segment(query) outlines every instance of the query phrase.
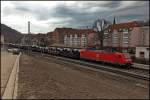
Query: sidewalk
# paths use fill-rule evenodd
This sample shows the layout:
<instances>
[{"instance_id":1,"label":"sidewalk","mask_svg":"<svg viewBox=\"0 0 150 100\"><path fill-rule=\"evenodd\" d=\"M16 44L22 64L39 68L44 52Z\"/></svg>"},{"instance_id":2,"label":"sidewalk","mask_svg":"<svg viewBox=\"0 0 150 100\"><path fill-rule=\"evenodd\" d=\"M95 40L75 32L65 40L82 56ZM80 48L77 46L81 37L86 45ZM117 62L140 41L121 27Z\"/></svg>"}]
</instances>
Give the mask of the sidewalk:
<instances>
[{"instance_id":1,"label":"sidewalk","mask_svg":"<svg viewBox=\"0 0 150 100\"><path fill-rule=\"evenodd\" d=\"M4 99L11 99L16 98L17 94L14 92L18 91L16 90L17 88L16 84L18 71L19 66L19 62L20 54L18 55L14 55L11 53L5 51L1 51L1 98Z\"/></svg>"},{"instance_id":2,"label":"sidewalk","mask_svg":"<svg viewBox=\"0 0 150 100\"><path fill-rule=\"evenodd\" d=\"M150 66L145 64L133 63L133 66L139 68L145 69L149 70L150 68Z\"/></svg>"},{"instance_id":3,"label":"sidewalk","mask_svg":"<svg viewBox=\"0 0 150 100\"><path fill-rule=\"evenodd\" d=\"M14 55L5 51L2 51L1 54L1 93L3 96L4 89L6 86L8 80L10 76L10 74L12 70L14 64L17 57L17 55Z\"/></svg>"}]
</instances>

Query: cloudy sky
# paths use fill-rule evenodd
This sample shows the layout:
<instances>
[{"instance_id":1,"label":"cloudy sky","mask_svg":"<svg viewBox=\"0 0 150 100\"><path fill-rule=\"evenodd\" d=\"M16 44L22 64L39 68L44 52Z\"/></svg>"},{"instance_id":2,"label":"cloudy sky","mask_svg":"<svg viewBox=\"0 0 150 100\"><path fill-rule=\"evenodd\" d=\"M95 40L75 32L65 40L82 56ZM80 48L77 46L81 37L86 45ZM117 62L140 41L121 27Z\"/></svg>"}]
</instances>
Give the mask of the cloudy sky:
<instances>
[{"instance_id":1,"label":"cloudy sky","mask_svg":"<svg viewBox=\"0 0 150 100\"><path fill-rule=\"evenodd\" d=\"M94 20L98 19L99 18L104 18L112 22L113 21L113 17L115 16L118 23L136 20L141 20L148 19L149 17L149 1L1 1L1 23L5 24L23 33L27 33L27 24L29 20L31 23L31 32L34 33L45 33L51 31L52 31L57 27L65 27L80 28L84 26L91 25L93 24Z\"/></svg>"}]
</instances>

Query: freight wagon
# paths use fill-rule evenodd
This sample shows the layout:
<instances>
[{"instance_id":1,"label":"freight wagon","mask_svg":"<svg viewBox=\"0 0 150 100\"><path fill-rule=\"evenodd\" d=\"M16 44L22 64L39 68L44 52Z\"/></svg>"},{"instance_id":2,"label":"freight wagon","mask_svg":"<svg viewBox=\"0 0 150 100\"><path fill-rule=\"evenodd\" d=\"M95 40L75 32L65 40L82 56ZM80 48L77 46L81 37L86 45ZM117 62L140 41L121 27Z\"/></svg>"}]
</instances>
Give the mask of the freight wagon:
<instances>
[{"instance_id":1,"label":"freight wagon","mask_svg":"<svg viewBox=\"0 0 150 100\"><path fill-rule=\"evenodd\" d=\"M133 64L132 60L129 55L130 54L125 53L113 52L109 52L98 50L94 50L79 48L68 47L60 46L43 47L31 46L27 45L29 46L20 46L19 48L24 50L28 50L29 49L36 52L41 52L53 55L67 57L77 59L84 59L91 60L95 61L108 63L117 65L131 67L132 63ZM13 45L11 44L12 47L17 47L18 49L18 45Z\"/></svg>"}]
</instances>

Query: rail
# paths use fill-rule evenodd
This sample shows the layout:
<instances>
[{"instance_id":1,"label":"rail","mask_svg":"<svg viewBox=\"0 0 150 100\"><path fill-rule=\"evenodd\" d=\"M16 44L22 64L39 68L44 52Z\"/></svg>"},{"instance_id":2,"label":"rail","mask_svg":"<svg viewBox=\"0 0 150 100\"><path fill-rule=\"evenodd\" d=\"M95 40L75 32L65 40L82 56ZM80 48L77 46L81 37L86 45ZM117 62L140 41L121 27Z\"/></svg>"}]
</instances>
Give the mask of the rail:
<instances>
[{"instance_id":1,"label":"rail","mask_svg":"<svg viewBox=\"0 0 150 100\"><path fill-rule=\"evenodd\" d=\"M93 68L99 70L105 71L121 75L129 77L138 78L138 79L147 80L148 82L149 78L149 70L144 70L141 71L140 69L136 69L136 71L132 69L121 69L113 67L108 67L101 65L93 63L91 63L83 61L73 59L61 57L49 55L48 54L44 54L41 56L45 59L49 59L47 58L52 57L58 60L60 61L58 62L62 62L63 61L64 63L68 63L67 62L81 65L86 66L86 68L90 69L88 70L94 70L90 68ZM35 53L34 51L35 54L39 54L37 53ZM33 55L33 51L32 53ZM144 73L142 72L144 71Z\"/></svg>"}]
</instances>

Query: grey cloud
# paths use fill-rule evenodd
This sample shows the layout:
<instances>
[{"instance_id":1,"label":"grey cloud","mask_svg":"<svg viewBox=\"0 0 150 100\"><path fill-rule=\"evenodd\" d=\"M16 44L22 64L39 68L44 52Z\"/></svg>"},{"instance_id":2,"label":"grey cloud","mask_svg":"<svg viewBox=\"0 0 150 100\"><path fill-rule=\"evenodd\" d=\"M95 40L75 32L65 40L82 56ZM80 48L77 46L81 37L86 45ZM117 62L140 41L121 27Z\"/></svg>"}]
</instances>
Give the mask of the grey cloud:
<instances>
[{"instance_id":1,"label":"grey cloud","mask_svg":"<svg viewBox=\"0 0 150 100\"><path fill-rule=\"evenodd\" d=\"M89 7L93 7L91 6L95 7L93 6L99 7L97 6L105 7L114 8L120 5L120 1L105 1L105 3L103 3L95 1L93 2L94 1L89 2L91 1L87 2L86 2L84 6ZM102 2L104 2L103 0Z\"/></svg>"},{"instance_id":2,"label":"grey cloud","mask_svg":"<svg viewBox=\"0 0 150 100\"><path fill-rule=\"evenodd\" d=\"M109 17L108 18L108 20L112 21L114 16L116 16L121 23L121 19L125 19L125 18L130 20L131 19L139 18L139 19L146 15L147 17L147 14L143 11L147 10L146 11L149 9L145 8L148 6L143 6L143 4L139 4L138 6L137 2L135 6L130 6L132 7L122 9L115 11L116 10L106 12L102 12L96 11L98 12L92 13L84 12L84 10L81 14L81 11L79 13L79 10L82 10L80 9L76 9L76 10L70 8L66 6L61 5L57 6L54 10L56 11L54 12L53 12L51 16L56 17L64 18L71 17L73 20L66 22L60 23L62 22L58 23L60 22L53 23L56 24L63 24L64 26L66 25L71 26L75 25L73 26L79 26L92 24L93 21L98 18L107 18L107 16L108 16L113 13L113 16ZM116 2L110 2L106 4L103 4L106 6L111 8L112 7L117 8L117 6L119 6L121 2L120 2L114 1ZM98 5L99 4L95 5L98 6Z\"/></svg>"},{"instance_id":3,"label":"grey cloud","mask_svg":"<svg viewBox=\"0 0 150 100\"><path fill-rule=\"evenodd\" d=\"M112 1L107 4L102 5L105 7L114 8L115 8L119 7L121 3L121 1Z\"/></svg>"},{"instance_id":4,"label":"grey cloud","mask_svg":"<svg viewBox=\"0 0 150 100\"><path fill-rule=\"evenodd\" d=\"M28 7L24 6L18 6L12 7L6 6L3 10L4 16L14 15L18 15L21 16L23 14L30 12L30 8L29 10Z\"/></svg>"},{"instance_id":5,"label":"grey cloud","mask_svg":"<svg viewBox=\"0 0 150 100\"><path fill-rule=\"evenodd\" d=\"M86 9L88 12L88 9L90 9L90 4L86 3L85 6L88 5L89 7L87 8L81 9L80 8L72 9L67 6L63 5L59 5L52 10L50 10L44 7L45 6L41 6L38 8L31 7L33 8L27 6L25 9L25 6L22 6L16 7L16 10L23 11L25 11L33 14L37 20L46 20L50 18L51 16L58 17L64 17L62 18L69 16L70 16L76 19L80 19L82 16L85 17L86 17L92 14L93 13L87 12L85 12L84 9ZM100 3L96 4L91 4L95 7L96 6L98 6L100 5ZM94 13L99 13L99 10L98 10ZM102 11L101 13L103 13ZM110 6L110 3L109 4Z\"/></svg>"},{"instance_id":6,"label":"grey cloud","mask_svg":"<svg viewBox=\"0 0 150 100\"><path fill-rule=\"evenodd\" d=\"M31 10L26 6L16 6L15 9L20 11L24 11L27 12Z\"/></svg>"},{"instance_id":7,"label":"grey cloud","mask_svg":"<svg viewBox=\"0 0 150 100\"><path fill-rule=\"evenodd\" d=\"M42 9L35 10L31 13L33 13L33 17L34 15L36 19L41 21L42 20L48 20L51 15L51 12L49 10L45 8L40 8Z\"/></svg>"},{"instance_id":8,"label":"grey cloud","mask_svg":"<svg viewBox=\"0 0 150 100\"><path fill-rule=\"evenodd\" d=\"M17 12L22 12L29 13L37 20L39 21L54 20L50 18L60 18L60 21L52 22L53 23L47 22L46 24L53 26L61 25L65 27L73 27L84 26L88 25L93 24L94 20L98 19L99 18L104 18L112 22L114 16L117 18L118 22L128 21L133 19L141 19L149 16L149 6L148 1L146 2L139 1L134 3L133 5L130 5L124 8L121 8L122 1L106 1L106 3L102 4L101 2L97 1L95 3L93 2L84 2L78 1L78 2L71 6L61 4L55 5L57 6L52 9L47 8L44 6L32 6L24 4L21 5L15 4L15 9L7 8L5 8L3 12L7 15L11 14L15 14L22 16L20 15L22 14ZM89 10L93 7L99 7L109 9L106 11L101 10L103 9L96 10L92 12ZM78 3L79 4L82 3L82 5L81 7L77 7ZM66 18L70 18L73 20L62 20Z\"/></svg>"},{"instance_id":9,"label":"grey cloud","mask_svg":"<svg viewBox=\"0 0 150 100\"><path fill-rule=\"evenodd\" d=\"M135 1L137 2L133 2L135 3L131 5L124 8L116 9L116 11L124 11L130 9L128 10L139 8L144 6L149 7L149 3L146 1ZM120 7L122 6L121 4ZM119 8L119 7L118 6L118 8Z\"/></svg>"}]
</instances>

